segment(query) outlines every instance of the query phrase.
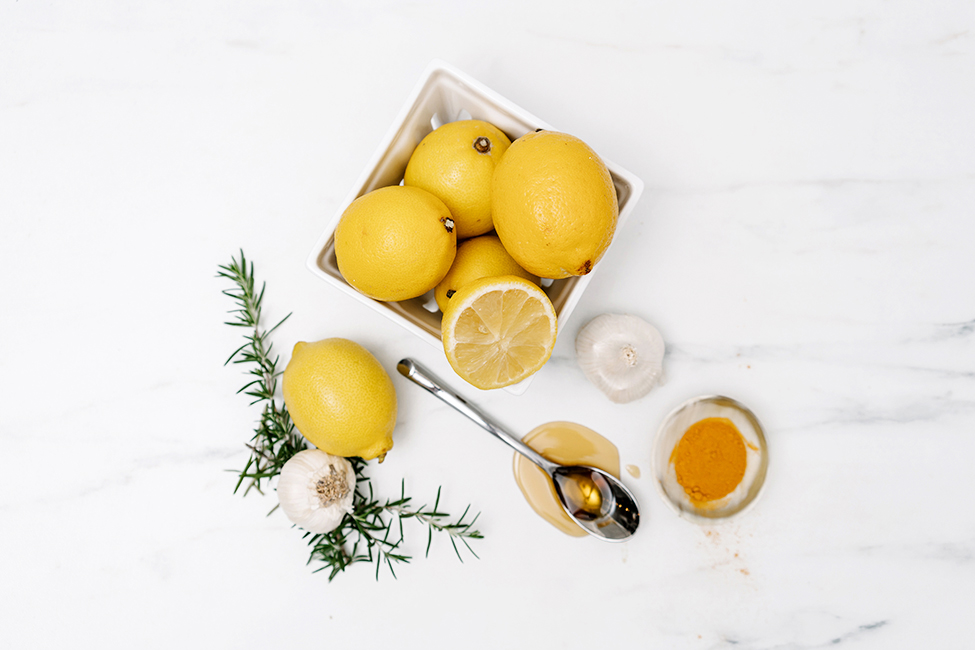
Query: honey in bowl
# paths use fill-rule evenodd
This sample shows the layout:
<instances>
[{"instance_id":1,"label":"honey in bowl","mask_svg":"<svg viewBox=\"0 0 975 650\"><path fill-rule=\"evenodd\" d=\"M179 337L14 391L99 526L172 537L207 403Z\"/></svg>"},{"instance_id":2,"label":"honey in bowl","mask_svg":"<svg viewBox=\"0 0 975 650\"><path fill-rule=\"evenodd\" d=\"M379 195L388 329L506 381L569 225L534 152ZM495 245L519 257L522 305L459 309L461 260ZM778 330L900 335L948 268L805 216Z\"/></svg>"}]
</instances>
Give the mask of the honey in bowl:
<instances>
[{"instance_id":1,"label":"honey in bowl","mask_svg":"<svg viewBox=\"0 0 975 650\"><path fill-rule=\"evenodd\" d=\"M619 452L614 444L604 437L588 428L572 422L551 422L536 427L521 440L548 460L565 465L584 465L601 469L619 478L620 474ZM521 454L515 454L513 467L516 482L529 504L537 514L564 533L577 538L588 535L562 508L553 484L546 473ZM598 480L574 480L571 476L560 484L568 504L578 516L597 518L612 495L606 492L610 487L598 485Z\"/></svg>"}]
</instances>

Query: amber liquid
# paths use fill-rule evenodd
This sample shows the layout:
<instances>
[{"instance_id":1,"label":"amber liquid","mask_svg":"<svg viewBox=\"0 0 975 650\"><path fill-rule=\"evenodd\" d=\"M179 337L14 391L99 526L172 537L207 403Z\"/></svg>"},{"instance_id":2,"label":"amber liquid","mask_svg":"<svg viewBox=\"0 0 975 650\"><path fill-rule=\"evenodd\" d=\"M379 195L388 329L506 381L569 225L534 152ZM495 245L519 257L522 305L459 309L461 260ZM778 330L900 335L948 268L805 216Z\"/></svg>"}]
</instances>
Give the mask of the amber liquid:
<instances>
[{"instance_id":1,"label":"amber liquid","mask_svg":"<svg viewBox=\"0 0 975 650\"><path fill-rule=\"evenodd\" d=\"M619 478L619 453L614 444L596 432L581 425L569 422L550 422L536 428L523 437L523 442L549 460L565 465L587 465L601 469ZM515 454L514 461L515 480L532 509L548 522L567 535L578 537L587 536L586 532L576 524L562 508L554 485L546 473L520 454ZM594 480L579 476L568 475L560 480L560 486L571 509L583 518L598 519L604 510L612 507L612 497L605 480L598 477Z\"/></svg>"},{"instance_id":2,"label":"amber liquid","mask_svg":"<svg viewBox=\"0 0 975 650\"><path fill-rule=\"evenodd\" d=\"M602 475L594 474L587 470L555 473L554 480L556 489L562 495L565 505L575 518L585 521L594 521L602 519L610 514L615 506L615 500L612 489L607 480Z\"/></svg>"}]
</instances>

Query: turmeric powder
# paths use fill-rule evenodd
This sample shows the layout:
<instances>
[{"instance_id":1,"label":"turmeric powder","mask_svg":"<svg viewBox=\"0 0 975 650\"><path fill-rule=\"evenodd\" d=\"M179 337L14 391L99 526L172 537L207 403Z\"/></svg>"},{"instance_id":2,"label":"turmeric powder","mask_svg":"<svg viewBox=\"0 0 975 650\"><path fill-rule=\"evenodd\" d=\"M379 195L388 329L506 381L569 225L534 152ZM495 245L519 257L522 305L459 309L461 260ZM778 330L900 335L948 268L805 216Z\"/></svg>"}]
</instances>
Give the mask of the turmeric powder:
<instances>
[{"instance_id":1,"label":"turmeric powder","mask_svg":"<svg viewBox=\"0 0 975 650\"><path fill-rule=\"evenodd\" d=\"M746 450L742 436L732 421L726 418L704 418L688 428L674 450L671 459L675 466L678 483L682 486L693 503L705 503L719 499L733 492L744 476L746 465Z\"/></svg>"}]
</instances>

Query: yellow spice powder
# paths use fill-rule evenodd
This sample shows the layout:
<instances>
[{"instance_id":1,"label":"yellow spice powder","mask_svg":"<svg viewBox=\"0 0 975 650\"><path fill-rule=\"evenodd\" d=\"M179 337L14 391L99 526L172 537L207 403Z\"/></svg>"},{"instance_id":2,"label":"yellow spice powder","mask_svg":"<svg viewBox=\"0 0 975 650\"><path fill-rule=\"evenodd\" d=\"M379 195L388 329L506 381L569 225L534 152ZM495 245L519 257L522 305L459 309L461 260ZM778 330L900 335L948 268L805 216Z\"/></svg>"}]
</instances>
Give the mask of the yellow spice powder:
<instances>
[{"instance_id":1,"label":"yellow spice powder","mask_svg":"<svg viewBox=\"0 0 975 650\"><path fill-rule=\"evenodd\" d=\"M678 482L693 502L704 503L719 499L731 493L743 479L747 462L745 445L742 436L732 421L726 418L706 418L692 425L684 434L674 451L671 458L674 463Z\"/></svg>"}]
</instances>

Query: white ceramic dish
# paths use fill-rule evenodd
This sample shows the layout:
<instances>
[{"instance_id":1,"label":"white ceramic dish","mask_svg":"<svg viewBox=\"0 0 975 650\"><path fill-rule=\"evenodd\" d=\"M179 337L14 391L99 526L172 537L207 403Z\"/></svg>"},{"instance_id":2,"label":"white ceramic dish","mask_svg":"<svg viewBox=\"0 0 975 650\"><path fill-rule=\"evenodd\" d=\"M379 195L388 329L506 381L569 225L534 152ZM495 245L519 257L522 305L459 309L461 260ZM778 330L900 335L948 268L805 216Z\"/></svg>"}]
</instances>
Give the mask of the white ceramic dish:
<instances>
[{"instance_id":1,"label":"white ceramic dish","mask_svg":"<svg viewBox=\"0 0 975 650\"><path fill-rule=\"evenodd\" d=\"M345 281L338 269L334 252L334 231L345 209L358 197L380 187L400 184L412 152L425 135L444 123L461 119L480 119L494 124L513 140L538 128L553 129L549 125L448 64L435 60L427 68L392 126L358 180L323 232L307 260L307 266L316 275L360 302L366 304L435 347L443 349L440 331L441 316L431 294L402 302L383 302L374 300L358 292ZM594 271L584 276L543 282L543 287L555 307L561 332L592 277L600 269L598 264ZM643 182L631 173L603 158L612 176L617 193L619 206L617 233L633 210L643 188ZM530 382L530 378L504 390L521 395Z\"/></svg>"},{"instance_id":2,"label":"white ceramic dish","mask_svg":"<svg viewBox=\"0 0 975 650\"><path fill-rule=\"evenodd\" d=\"M682 517L697 524L711 525L723 522L742 514L752 507L762 492L768 468L768 446L763 427L753 412L736 400L724 396L712 395L699 397L686 401L671 412L662 423L655 437L651 458L654 483L663 500ZM689 498L677 480L675 468L671 458L674 449L690 426L703 419L713 417L730 419L738 429L746 444L746 469L742 481L732 493L721 499L709 504L707 508L698 507Z\"/></svg>"}]
</instances>

